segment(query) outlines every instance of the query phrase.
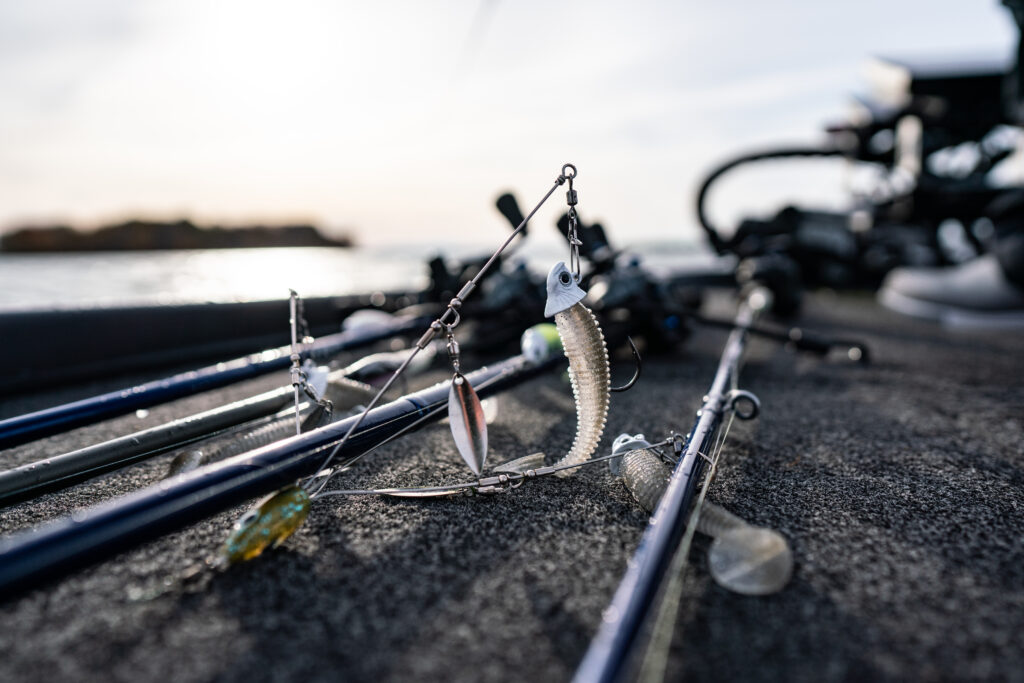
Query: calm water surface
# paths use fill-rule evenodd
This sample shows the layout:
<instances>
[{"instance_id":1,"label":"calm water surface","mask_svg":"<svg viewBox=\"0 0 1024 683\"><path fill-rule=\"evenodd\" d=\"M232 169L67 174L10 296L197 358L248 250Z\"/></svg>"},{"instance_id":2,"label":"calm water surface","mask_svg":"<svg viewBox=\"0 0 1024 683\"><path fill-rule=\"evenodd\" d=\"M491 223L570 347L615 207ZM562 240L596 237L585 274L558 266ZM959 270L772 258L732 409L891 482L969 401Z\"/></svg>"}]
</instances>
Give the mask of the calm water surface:
<instances>
[{"instance_id":1,"label":"calm water surface","mask_svg":"<svg viewBox=\"0 0 1024 683\"><path fill-rule=\"evenodd\" d=\"M289 287L308 297L397 289L421 289L429 283L425 260L441 252L447 259L481 255L492 246L466 247L411 246L407 247L295 248L44 254L0 254L0 311L16 309L43 309L80 306L266 300L286 297ZM663 245L648 245L640 249L646 262L665 267L708 258L689 246L674 246L667 252ZM521 255L539 271L546 270L554 260L566 258L563 248L530 245Z\"/></svg>"}]
</instances>

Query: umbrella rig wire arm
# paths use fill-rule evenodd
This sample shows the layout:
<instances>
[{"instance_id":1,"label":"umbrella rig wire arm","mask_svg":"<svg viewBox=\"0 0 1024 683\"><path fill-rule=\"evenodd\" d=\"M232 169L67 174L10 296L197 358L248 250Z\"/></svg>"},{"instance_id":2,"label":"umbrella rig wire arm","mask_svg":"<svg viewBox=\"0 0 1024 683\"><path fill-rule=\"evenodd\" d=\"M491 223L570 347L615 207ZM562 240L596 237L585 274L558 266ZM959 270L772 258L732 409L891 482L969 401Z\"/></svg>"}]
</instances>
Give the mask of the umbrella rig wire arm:
<instances>
[{"instance_id":1,"label":"umbrella rig wire arm","mask_svg":"<svg viewBox=\"0 0 1024 683\"><path fill-rule=\"evenodd\" d=\"M760 411L760 401L753 393L737 388L737 379L743 348L734 343L728 344L722 363L728 362L730 372L719 379L704 398L702 407L698 412L698 425L688 439L673 432L667 439L647 447L656 451L668 462L675 465L692 451L709 463L714 462L724 443L730 422L722 429L724 416L728 414L742 420L755 419ZM565 470L571 470L623 457L621 451L608 455L592 458L582 463L534 467L520 472L508 471L470 481L446 485L375 489L338 489L319 492L318 497L377 495L418 498L450 496L460 494L491 494L511 491L520 487L525 483L550 476ZM753 319L742 314L737 319L732 337L745 340L748 327ZM770 292L759 290L752 298L757 306L765 309L770 303ZM710 421L707 438L698 441L693 438L704 419ZM670 447L673 454L665 453L664 447Z\"/></svg>"},{"instance_id":2,"label":"umbrella rig wire arm","mask_svg":"<svg viewBox=\"0 0 1024 683\"><path fill-rule=\"evenodd\" d=\"M593 458L582 463L576 463L538 467L519 472L508 472L480 478L475 481L464 482L448 485L400 488L366 489L342 489L325 491L318 497L374 495L417 498L450 496L460 494L491 494L507 492L520 488L526 481L532 481L549 476L561 471L570 470L618 458L622 454L613 454ZM667 440L653 446L666 445L671 442Z\"/></svg>"}]
</instances>

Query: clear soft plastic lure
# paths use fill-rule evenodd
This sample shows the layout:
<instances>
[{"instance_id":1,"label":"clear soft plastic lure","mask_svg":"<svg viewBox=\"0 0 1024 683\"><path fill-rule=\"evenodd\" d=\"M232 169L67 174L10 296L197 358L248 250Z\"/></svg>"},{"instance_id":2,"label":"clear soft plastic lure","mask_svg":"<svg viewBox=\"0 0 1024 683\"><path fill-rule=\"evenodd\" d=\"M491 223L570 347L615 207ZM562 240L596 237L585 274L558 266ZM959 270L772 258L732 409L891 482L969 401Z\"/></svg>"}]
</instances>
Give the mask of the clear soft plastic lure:
<instances>
[{"instance_id":1,"label":"clear soft plastic lure","mask_svg":"<svg viewBox=\"0 0 1024 683\"><path fill-rule=\"evenodd\" d=\"M555 465L565 465L585 462L593 456L603 433L609 408L610 388L610 374L607 348L602 331L593 313L581 303L585 293L578 285L564 262L558 262L547 277L547 299L544 316L553 316L569 366L569 371L577 414L577 432L570 450ZM571 469L559 473L562 477L572 474L575 470Z\"/></svg>"},{"instance_id":2,"label":"clear soft plastic lure","mask_svg":"<svg viewBox=\"0 0 1024 683\"><path fill-rule=\"evenodd\" d=\"M708 565L711 576L719 585L733 592L748 595L769 595L782 590L791 578L793 570L793 556L785 537L775 530L753 526L724 508L704 500L697 521L696 530L714 539L709 549ZM613 443L613 454L622 454L618 470L626 487L641 506L649 513L653 513L669 484L670 470L640 433L634 436L622 434Z\"/></svg>"}]
</instances>

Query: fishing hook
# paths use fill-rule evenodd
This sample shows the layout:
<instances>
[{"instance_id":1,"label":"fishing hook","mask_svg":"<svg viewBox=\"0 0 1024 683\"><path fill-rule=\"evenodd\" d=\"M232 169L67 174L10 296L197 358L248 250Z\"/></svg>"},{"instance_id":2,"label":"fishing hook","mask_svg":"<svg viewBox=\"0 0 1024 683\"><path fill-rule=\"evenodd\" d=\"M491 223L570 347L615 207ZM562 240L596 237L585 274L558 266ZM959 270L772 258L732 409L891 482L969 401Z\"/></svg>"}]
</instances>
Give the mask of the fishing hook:
<instances>
[{"instance_id":1,"label":"fishing hook","mask_svg":"<svg viewBox=\"0 0 1024 683\"><path fill-rule=\"evenodd\" d=\"M636 346L631 337L627 337L633 357L636 363L636 368L635 373L628 383L619 387L612 387L609 391L616 392L624 392L632 388L639 379L641 375L642 367L642 358Z\"/></svg>"}]
</instances>

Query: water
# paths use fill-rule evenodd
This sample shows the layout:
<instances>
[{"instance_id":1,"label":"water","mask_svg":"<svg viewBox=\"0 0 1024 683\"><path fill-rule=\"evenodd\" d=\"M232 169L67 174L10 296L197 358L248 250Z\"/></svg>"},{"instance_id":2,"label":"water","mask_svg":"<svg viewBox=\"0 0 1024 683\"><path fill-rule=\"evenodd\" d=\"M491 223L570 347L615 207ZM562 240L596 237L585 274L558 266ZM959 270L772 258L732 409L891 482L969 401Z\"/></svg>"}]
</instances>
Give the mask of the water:
<instances>
[{"instance_id":1,"label":"water","mask_svg":"<svg viewBox=\"0 0 1024 683\"><path fill-rule=\"evenodd\" d=\"M428 283L421 257L382 249L294 248L43 254L0 254L0 310L116 305L251 301L285 298L290 287L308 297L397 288L420 288Z\"/></svg>"},{"instance_id":2,"label":"water","mask_svg":"<svg viewBox=\"0 0 1024 683\"><path fill-rule=\"evenodd\" d=\"M307 297L336 295L381 290L418 290L428 285L427 259L439 253L453 259L486 254L493 246L432 246L329 248L293 248L38 254L0 254L0 311L45 309L113 305L142 305L205 302L235 302L285 298L290 287ZM639 250L647 263L663 268L708 261L708 257L690 246L649 244ZM554 260L567 258L563 248L532 244L521 254L537 271L545 271Z\"/></svg>"}]
</instances>

